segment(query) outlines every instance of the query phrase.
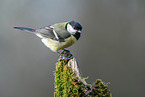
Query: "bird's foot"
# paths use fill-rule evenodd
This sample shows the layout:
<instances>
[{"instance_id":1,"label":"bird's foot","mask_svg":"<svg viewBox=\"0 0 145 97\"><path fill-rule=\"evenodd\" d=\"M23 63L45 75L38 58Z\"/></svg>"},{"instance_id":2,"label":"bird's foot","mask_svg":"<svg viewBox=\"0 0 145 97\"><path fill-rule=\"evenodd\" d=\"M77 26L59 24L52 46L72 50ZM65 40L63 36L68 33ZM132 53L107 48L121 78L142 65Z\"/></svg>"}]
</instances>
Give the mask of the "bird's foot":
<instances>
[{"instance_id":1,"label":"bird's foot","mask_svg":"<svg viewBox=\"0 0 145 97\"><path fill-rule=\"evenodd\" d=\"M61 57L57 60L62 61L64 59L68 60L67 61L73 58L73 56L69 50L63 49L63 51L61 52L57 51L57 52L60 56Z\"/></svg>"}]
</instances>

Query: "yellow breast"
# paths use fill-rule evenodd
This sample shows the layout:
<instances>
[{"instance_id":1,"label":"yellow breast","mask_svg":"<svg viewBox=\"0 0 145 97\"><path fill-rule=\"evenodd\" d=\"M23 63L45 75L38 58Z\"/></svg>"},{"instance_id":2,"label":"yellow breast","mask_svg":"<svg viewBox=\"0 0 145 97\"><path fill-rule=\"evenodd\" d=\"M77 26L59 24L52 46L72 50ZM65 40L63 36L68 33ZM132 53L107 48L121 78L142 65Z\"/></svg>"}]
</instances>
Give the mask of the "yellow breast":
<instances>
[{"instance_id":1,"label":"yellow breast","mask_svg":"<svg viewBox=\"0 0 145 97\"><path fill-rule=\"evenodd\" d=\"M69 47L75 43L76 43L77 40L76 39L72 34L69 38L65 39L65 42L61 42L53 40L48 38L44 39L42 39L42 42L53 51L55 52L62 49Z\"/></svg>"}]
</instances>

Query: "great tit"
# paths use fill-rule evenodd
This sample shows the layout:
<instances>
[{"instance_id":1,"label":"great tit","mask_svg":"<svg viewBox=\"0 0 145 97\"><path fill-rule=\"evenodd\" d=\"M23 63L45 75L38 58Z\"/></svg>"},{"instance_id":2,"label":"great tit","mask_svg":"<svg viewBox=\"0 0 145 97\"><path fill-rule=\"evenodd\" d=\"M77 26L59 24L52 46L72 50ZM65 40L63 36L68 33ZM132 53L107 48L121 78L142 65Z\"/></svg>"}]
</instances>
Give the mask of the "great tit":
<instances>
[{"instance_id":1,"label":"great tit","mask_svg":"<svg viewBox=\"0 0 145 97\"><path fill-rule=\"evenodd\" d=\"M57 23L53 25L43 27L38 29L34 29L23 27L13 27L16 29L22 30L33 33L34 34L41 38L42 42L49 48L53 51L56 52L59 50L62 50L68 47L69 47L75 43L76 43L76 41L80 38L82 31L82 26L77 22L72 20L72 21L65 22L61 23Z\"/></svg>"}]
</instances>

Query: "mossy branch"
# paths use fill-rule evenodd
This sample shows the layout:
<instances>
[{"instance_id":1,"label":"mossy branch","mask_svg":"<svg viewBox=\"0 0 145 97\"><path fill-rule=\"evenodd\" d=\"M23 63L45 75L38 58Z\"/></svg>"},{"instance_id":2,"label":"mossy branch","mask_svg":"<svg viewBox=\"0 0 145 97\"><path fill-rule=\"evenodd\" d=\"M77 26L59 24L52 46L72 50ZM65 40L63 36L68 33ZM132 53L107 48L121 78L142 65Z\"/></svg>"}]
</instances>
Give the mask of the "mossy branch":
<instances>
[{"instance_id":1,"label":"mossy branch","mask_svg":"<svg viewBox=\"0 0 145 97\"><path fill-rule=\"evenodd\" d=\"M85 78L82 78L79 72L79 69L76 61L75 58L74 59L72 55L68 50L64 50L62 54L58 60L57 64L56 62L55 80L55 88L54 97L111 97L111 95L110 91L107 86L107 84L105 84L100 80L95 80L97 81L93 84L95 85L90 85L86 83ZM68 57L68 55L70 59L67 59L63 57Z\"/></svg>"}]
</instances>

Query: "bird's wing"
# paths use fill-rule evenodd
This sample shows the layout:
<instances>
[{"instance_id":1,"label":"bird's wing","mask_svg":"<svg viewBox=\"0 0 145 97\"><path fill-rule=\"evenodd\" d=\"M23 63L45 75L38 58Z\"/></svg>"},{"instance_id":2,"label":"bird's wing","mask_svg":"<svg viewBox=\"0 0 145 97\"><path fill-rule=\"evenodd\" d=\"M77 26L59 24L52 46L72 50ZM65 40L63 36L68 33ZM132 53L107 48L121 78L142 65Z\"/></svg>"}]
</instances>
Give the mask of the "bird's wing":
<instances>
[{"instance_id":1,"label":"bird's wing","mask_svg":"<svg viewBox=\"0 0 145 97\"><path fill-rule=\"evenodd\" d=\"M60 23L53 25L53 29L61 40L64 40L71 36L71 34L65 29L66 23L65 21L64 23Z\"/></svg>"},{"instance_id":2,"label":"bird's wing","mask_svg":"<svg viewBox=\"0 0 145 97\"><path fill-rule=\"evenodd\" d=\"M38 37L43 38L50 38L56 40L58 40L57 36L53 33L53 27L51 26L46 26L44 27L39 29L35 29L24 27L15 27L13 28L17 29L29 32L37 35Z\"/></svg>"},{"instance_id":3,"label":"bird's wing","mask_svg":"<svg viewBox=\"0 0 145 97\"><path fill-rule=\"evenodd\" d=\"M57 41L64 42L64 40L70 36L70 34L65 30L66 29L61 26L59 26L56 24L57 25L46 26L42 28L38 29L36 29L36 35L40 37L41 38L50 38Z\"/></svg>"},{"instance_id":4,"label":"bird's wing","mask_svg":"<svg viewBox=\"0 0 145 97\"><path fill-rule=\"evenodd\" d=\"M45 27L38 29L36 29L36 33L35 33L38 37L43 38L50 38L57 41L64 41L62 40L61 39L58 35L54 30L53 28L55 27L51 26L45 26Z\"/></svg>"}]
</instances>

